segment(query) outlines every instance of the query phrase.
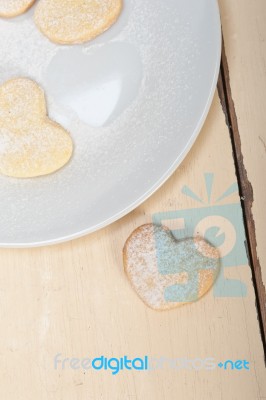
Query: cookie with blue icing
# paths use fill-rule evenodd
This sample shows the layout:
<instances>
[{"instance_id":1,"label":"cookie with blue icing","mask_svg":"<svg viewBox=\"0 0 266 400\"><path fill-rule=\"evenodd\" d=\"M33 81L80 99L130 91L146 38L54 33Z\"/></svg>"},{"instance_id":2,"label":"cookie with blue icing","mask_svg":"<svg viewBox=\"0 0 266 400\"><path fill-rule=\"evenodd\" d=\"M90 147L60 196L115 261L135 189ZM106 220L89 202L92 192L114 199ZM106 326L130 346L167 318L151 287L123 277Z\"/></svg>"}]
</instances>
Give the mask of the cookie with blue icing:
<instances>
[{"instance_id":1,"label":"cookie with blue icing","mask_svg":"<svg viewBox=\"0 0 266 400\"><path fill-rule=\"evenodd\" d=\"M159 226L152 224L146 224L138 228L130 235L125 244L123 251L124 265L125 271L133 287L141 299L151 308L157 310L168 310L189 303L195 302L208 292L213 285L220 269L220 255L218 250L200 237L190 238L178 241L174 237L171 232L167 227Z\"/></svg>"}]
</instances>

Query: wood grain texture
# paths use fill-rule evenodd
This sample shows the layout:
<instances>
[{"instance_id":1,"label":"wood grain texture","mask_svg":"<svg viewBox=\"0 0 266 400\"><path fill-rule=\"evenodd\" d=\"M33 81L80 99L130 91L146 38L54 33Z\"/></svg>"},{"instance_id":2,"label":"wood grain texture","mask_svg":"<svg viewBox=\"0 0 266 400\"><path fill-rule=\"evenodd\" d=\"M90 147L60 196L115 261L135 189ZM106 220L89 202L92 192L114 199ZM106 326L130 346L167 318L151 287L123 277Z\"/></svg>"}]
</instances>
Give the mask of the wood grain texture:
<instances>
[{"instance_id":1,"label":"wood grain texture","mask_svg":"<svg viewBox=\"0 0 266 400\"><path fill-rule=\"evenodd\" d=\"M156 194L128 216L105 229L83 238L57 246L27 250L0 249L0 322L0 398L7 400L111 400L181 399L196 400L266 400L266 385L263 346L261 340L251 268L246 264L233 266L222 271L227 281L235 279L243 283L248 290L245 297L215 297L213 290L197 303L167 312L160 313L147 308L133 291L124 273L122 259L122 249L125 241L131 232L142 224L151 222L154 213L195 209L199 211L206 206L184 195L182 191L185 185L190 187L206 202L204 173L213 173L215 177L210 205L236 180L231 140L217 93L204 127L193 149L175 173ZM220 0L232 89L245 164L254 192L253 213L257 231L258 253L261 266L265 265L265 254L263 242L263 220L265 204L265 191L258 177L265 166L265 115L263 103L265 88L264 84L265 16L264 0L253 2ZM141 372L123 372L113 377L110 372L99 372L54 368L54 356L61 352L63 357L91 357L103 355L119 357L125 354L133 357L147 355L156 357L183 358L247 359L250 363L250 371L225 371L218 369L212 371L172 370ZM224 205L240 204L239 194L235 193L223 200ZM169 221L168 225L179 224L179 221ZM263 268L262 275L264 282L266 276Z\"/></svg>"},{"instance_id":2,"label":"wood grain texture","mask_svg":"<svg viewBox=\"0 0 266 400\"><path fill-rule=\"evenodd\" d=\"M216 93L208 119L193 149L176 172L155 195L126 217L105 229L83 238L57 246L28 250L0 249L0 318L1 322L0 341L0 398L7 400L88 400L163 399L214 400L226 399L243 400L260 400L266 397L264 358L255 304L255 297L249 265L240 265L225 269L224 274L227 280L238 279L247 286L247 296L238 298L230 297L214 297L212 290L197 303L167 312L156 312L146 307L132 289L124 273L122 259L122 249L126 239L135 228L152 220L153 214L164 211L199 209L205 206L186 196L181 192L184 185L191 187L200 197L206 200L204 173L213 172L215 177L211 203L236 180L230 138L220 103ZM217 360L232 359L247 359L250 363L250 371L223 371L163 370L144 372L122 372L115 377L108 372L54 369L54 356L61 352L63 357L121 356L126 354L132 357L147 355L156 357L183 358L191 359L213 357ZM225 204L239 204L239 197L236 192L222 202Z\"/></svg>"},{"instance_id":3,"label":"wood grain texture","mask_svg":"<svg viewBox=\"0 0 266 400\"><path fill-rule=\"evenodd\" d=\"M258 318L261 329L261 333L265 353L266 347L266 343L265 339L266 333L266 310L265 306L266 302L266 294L263 282L261 268L257 253L256 233L256 229L252 211L252 207L254 199L252 186L248 178L244 163L241 147L241 139L238 126L238 122L231 90L228 64L224 46L223 44L221 68L221 80L222 84L217 86L220 88L219 93L225 114L232 142L232 147L238 181L239 189L244 217L244 222L247 240L247 249L249 256L253 279L253 283L256 295L256 306L258 310Z\"/></svg>"},{"instance_id":4,"label":"wood grain texture","mask_svg":"<svg viewBox=\"0 0 266 400\"><path fill-rule=\"evenodd\" d=\"M262 0L251 2L247 0L241 1L220 0L227 63L224 59L224 70L230 106L232 131L235 143L236 157L238 162L241 185L241 189L249 234L251 257L257 286L259 302L264 333L266 332L266 293L265 289L266 277L265 219L266 197L266 189L263 181L266 168L266 115L265 111L266 103L265 97L266 89L266 3ZM228 62L229 74L227 67Z\"/></svg>"}]
</instances>

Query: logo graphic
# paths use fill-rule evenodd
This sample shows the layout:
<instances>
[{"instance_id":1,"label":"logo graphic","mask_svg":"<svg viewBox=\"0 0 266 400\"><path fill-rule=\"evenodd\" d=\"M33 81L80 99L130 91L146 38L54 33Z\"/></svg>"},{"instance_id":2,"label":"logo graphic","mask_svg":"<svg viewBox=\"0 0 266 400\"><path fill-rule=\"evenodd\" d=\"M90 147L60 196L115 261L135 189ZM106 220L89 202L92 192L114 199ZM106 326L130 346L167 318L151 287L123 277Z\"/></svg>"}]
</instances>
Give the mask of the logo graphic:
<instances>
[{"instance_id":1,"label":"logo graphic","mask_svg":"<svg viewBox=\"0 0 266 400\"><path fill-rule=\"evenodd\" d=\"M190 237L201 236L212 245L219 249L221 257L221 270L218 278L214 286L214 297L245 297L247 294L247 289L245 284L239 280L233 279L225 279L224 272L225 268L247 265L248 261L245 244L246 239L243 222L242 209L240 203L224 204L220 203L232 194L238 192L238 188L237 183L232 184L229 188L216 199L212 200L212 191L214 178L214 174L210 173L205 173L205 183L208 201L205 202L187 186L183 186L182 193L198 202L200 206L196 208L157 213L153 215L152 220L154 224L160 225L173 226L172 233L178 241ZM160 256L158 256L158 264L160 267Z\"/></svg>"},{"instance_id":2,"label":"logo graphic","mask_svg":"<svg viewBox=\"0 0 266 400\"><path fill-rule=\"evenodd\" d=\"M121 370L140 371L146 371L149 369L148 360L148 356L138 357L131 359L126 355L118 358L114 357L110 358L103 356L92 358L81 358L75 357L69 358L63 358L61 353L57 353L54 358L54 370L62 369L60 370L70 369L75 370L84 369L82 370L106 371L108 370L112 372L112 375L117 375Z\"/></svg>"},{"instance_id":3,"label":"logo graphic","mask_svg":"<svg viewBox=\"0 0 266 400\"><path fill-rule=\"evenodd\" d=\"M103 356L91 358L87 357L86 358L70 357L64 358L60 352L54 356L54 370L77 370L103 372L111 372L112 375L116 375L122 372L133 371L143 372L147 371L151 372L161 370L173 369L177 371L186 370L193 370L199 371L203 370L208 371L214 370L218 368L222 370L229 371L237 370L238 371L250 371L250 363L245 359L239 359L235 361L230 359L223 361L216 361L214 357L200 358L182 358L152 357L148 356L131 358L125 355L121 357L114 357L110 358Z\"/></svg>"}]
</instances>

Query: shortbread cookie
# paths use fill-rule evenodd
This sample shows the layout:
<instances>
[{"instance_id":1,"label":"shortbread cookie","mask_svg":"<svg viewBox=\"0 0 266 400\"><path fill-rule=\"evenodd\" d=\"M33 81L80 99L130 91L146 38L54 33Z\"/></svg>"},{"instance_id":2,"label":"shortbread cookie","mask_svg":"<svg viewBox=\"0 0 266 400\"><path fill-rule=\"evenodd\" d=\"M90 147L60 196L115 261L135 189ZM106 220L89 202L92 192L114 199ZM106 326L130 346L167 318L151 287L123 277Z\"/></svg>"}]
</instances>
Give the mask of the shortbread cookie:
<instances>
[{"instance_id":1,"label":"shortbread cookie","mask_svg":"<svg viewBox=\"0 0 266 400\"><path fill-rule=\"evenodd\" d=\"M64 166L69 160L72 154L73 146L70 135L58 124L49 119L47 115L45 96L43 91L36 83L29 79L23 78L6 81L0 88L0 173L11 177L24 178L36 177L52 173Z\"/></svg>"},{"instance_id":2,"label":"shortbread cookie","mask_svg":"<svg viewBox=\"0 0 266 400\"><path fill-rule=\"evenodd\" d=\"M123 0L40 0L37 5L35 12L35 21L41 32L45 35L52 41L61 44L72 44L83 43L92 39L99 35L112 26L121 13Z\"/></svg>"},{"instance_id":3,"label":"shortbread cookie","mask_svg":"<svg viewBox=\"0 0 266 400\"><path fill-rule=\"evenodd\" d=\"M220 266L220 260L219 251L208 243L203 239L199 237L177 241L168 228L151 224L146 224L136 229L130 236L126 242L123 250L124 266L127 275L133 287L141 299L151 308L157 310L168 310L200 299L213 285L218 274Z\"/></svg>"},{"instance_id":4,"label":"shortbread cookie","mask_svg":"<svg viewBox=\"0 0 266 400\"><path fill-rule=\"evenodd\" d=\"M36 0L0 0L0 17L9 18L17 16L24 13L25 12L30 8L35 1Z\"/></svg>"}]
</instances>

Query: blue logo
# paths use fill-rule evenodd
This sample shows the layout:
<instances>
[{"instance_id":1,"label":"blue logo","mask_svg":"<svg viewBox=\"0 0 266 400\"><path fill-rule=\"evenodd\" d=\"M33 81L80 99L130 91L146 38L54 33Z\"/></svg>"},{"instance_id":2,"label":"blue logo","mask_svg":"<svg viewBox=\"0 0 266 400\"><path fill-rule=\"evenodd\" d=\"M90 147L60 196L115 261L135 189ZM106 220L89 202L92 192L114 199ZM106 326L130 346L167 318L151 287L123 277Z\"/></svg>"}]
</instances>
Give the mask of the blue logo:
<instances>
[{"instance_id":1,"label":"blue logo","mask_svg":"<svg viewBox=\"0 0 266 400\"><path fill-rule=\"evenodd\" d=\"M245 284L239 280L233 279L226 279L224 275L225 269L230 267L243 266L248 264L248 259L245 246L246 240L243 221L242 209L240 203L221 204L222 201L232 194L238 192L238 188L237 183L233 183L229 188L216 199L212 200L212 191L214 178L214 174L210 173L205 173L205 183L207 195L207 203L187 186L183 186L182 193L198 202L200 206L196 208L157 213L153 215L152 222L157 225L165 225L170 227L174 236L178 241L190 237L194 237L199 235L205 239L212 245L218 248L221 256L221 270L218 278L214 286L214 297L245 297L247 294L247 289ZM157 259L158 265L158 269L165 272L164 261L160 256L160 252L158 252ZM165 290L165 301L171 301L169 290ZM184 301L183 294L179 300Z\"/></svg>"},{"instance_id":2,"label":"blue logo","mask_svg":"<svg viewBox=\"0 0 266 400\"><path fill-rule=\"evenodd\" d=\"M116 375L122 372L134 371L138 371L142 372L147 371L152 372L154 371L170 369L178 371L183 370L193 370L199 371L203 370L208 371L214 370L218 368L225 371L250 371L249 362L245 359L239 359L235 361L229 359L225 361L216 362L213 357L199 358L189 359L191 358L173 358L161 357L157 358L148 356L131 358L127 356L110 358L103 356L92 358L82 358L72 357L64 358L60 352L54 356L54 369L57 370L68 370L66 369L87 371L91 370L97 372L111 372L112 375Z\"/></svg>"}]
</instances>

